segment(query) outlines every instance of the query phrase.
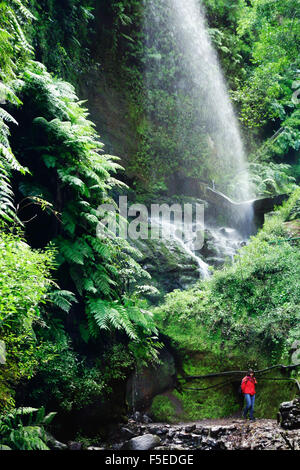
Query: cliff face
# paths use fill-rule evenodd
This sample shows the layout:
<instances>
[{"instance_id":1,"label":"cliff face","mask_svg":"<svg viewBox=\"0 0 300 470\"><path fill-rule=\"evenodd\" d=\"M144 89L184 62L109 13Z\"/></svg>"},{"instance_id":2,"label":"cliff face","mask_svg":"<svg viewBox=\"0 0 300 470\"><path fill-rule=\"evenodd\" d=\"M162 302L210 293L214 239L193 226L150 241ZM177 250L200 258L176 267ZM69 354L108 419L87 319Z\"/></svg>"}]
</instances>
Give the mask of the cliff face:
<instances>
[{"instance_id":1,"label":"cliff face","mask_svg":"<svg viewBox=\"0 0 300 470\"><path fill-rule=\"evenodd\" d=\"M120 157L122 166L125 168L125 172L120 174L121 178L130 185L133 181L134 175L130 170L130 164L133 160L137 152L139 143L136 130L130 116L130 104L126 98L126 94L116 87L110 78L101 67L96 71L92 71L85 77L81 80L79 92L81 99L87 100L91 120L94 122L104 144L106 153Z\"/></svg>"}]
</instances>

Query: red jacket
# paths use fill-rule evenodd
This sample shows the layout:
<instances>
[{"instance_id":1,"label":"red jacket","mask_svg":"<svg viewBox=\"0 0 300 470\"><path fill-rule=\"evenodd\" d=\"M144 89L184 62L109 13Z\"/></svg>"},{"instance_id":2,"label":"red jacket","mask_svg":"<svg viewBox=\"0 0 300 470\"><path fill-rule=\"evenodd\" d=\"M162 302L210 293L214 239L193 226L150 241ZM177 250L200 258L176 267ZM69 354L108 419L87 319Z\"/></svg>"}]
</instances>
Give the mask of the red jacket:
<instances>
[{"instance_id":1,"label":"red jacket","mask_svg":"<svg viewBox=\"0 0 300 470\"><path fill-rule=\"evenodd\" d=\"M255 388L255 384L257 384L255 377L247 376L245 376L242 381L241 388L243 393L246 394L254 395L256 393Z\"/></svg>"}]
</instances>

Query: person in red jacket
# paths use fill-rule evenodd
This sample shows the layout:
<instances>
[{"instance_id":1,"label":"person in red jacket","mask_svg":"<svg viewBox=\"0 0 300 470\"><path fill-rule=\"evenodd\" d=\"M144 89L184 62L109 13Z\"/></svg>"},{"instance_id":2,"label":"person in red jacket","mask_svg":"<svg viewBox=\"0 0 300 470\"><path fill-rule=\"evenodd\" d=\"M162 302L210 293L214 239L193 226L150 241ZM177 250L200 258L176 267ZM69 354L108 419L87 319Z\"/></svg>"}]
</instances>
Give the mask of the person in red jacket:
<instances>
[{"instance_id":1,"label":"person in red jacket","mask_svg":"<svg viewBox=\"0 0 300 470\"><path fill-rule=\"evenodd\" d=\"M250 420L254 420L255 419L253 415L254 413L255 395L256 393L255 386L257 383L256 379L254 375L254 371L250 368L247 375L242 380L241 386L242 392L243 393L245 397L246 405L243 411L243 415L246 420L249 409L250 411Z\"/></svg>"}]
</instances>

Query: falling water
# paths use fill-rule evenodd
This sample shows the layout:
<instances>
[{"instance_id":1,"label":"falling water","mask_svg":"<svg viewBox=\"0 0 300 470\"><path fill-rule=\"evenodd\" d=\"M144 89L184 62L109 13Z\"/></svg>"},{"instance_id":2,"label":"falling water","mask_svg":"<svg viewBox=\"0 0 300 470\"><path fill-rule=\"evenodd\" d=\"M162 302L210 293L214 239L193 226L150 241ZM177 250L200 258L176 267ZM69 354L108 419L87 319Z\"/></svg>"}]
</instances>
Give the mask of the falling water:
<instances>
[{"instance_id":1,"label":"falling water","mask_svg":"<svg viewBox=\"0 0 300 470\"><path fill-rule=\"evenodd\" d=\"M146 69L145 77L149 100L152 109L158 108L161 96L154 91L167 89L177 96L178 104L178 122L182 121L182 111L186 97L191 100L192 108L190 115L191 124L196 133L200 128L205 138L209 161L210 175L215 175L217 180L222 183L223 187L229 186L233 178L236 177L238 189L235 195L238 200L247 200L251 199L247 174L245 153L240 135L238 124L227 91L225 83L218 61L217 55L212 45L205 23L205 18L198 0L145 0L145 25L144 29L149 60ZM188 142L189 136L182 135L182 139Z\"/></svg>"},{"instance_id":2,"label":"falling water","mask_svg":"<svg viewBox=\"0 0 300 470\"><path fill-rule=\"evenodd\" d=\"M243 145L236 116L229 98L224 78L206 26L204 13L200 0L144 0L145 8L144 30L146 55L145 60L145 93L148 100L147 105L152 121L159 122L161 114L167 112L162 101L169 96L176 97L176 112L172 115L168 131L171 137L174 127L178 129L175 153L182 154L182 166L184 170L193 160L198 168L202 179L201 168L205 168L204 175L213 187L216 181L217 188L237 201L250 201L254 198L250 190L245 151ZM252 203L236 206L236 219L242 221L243 234L253 234L253 212ZM190 141L199 136L196 146ZM178 187L176 193L181 192Z\"/></svg>"},{"instance_id":3,"label":"falling water","mask_svg":"<svg viewBox=\"0 0 300 470\"><path fill-rule=\"evenodd\" d=\"M178 224L171 222L162 218L151 218L151 226L152 228L156 227L160 228L161 232L162 239L169 240L173 240L177 245L186 255L188 257L192 259L197 263L198 267L198 271L201 278L204 279L208 278L210 276L209 265L203 261L201 257L195 254L194 245L196 237L197 237L195 227L194 227L188 232L185 226L185 232L183 238L183 231L182 224ZM196 229L202 230L205 228L201 226Z\"/></svg>"}]
</instances>

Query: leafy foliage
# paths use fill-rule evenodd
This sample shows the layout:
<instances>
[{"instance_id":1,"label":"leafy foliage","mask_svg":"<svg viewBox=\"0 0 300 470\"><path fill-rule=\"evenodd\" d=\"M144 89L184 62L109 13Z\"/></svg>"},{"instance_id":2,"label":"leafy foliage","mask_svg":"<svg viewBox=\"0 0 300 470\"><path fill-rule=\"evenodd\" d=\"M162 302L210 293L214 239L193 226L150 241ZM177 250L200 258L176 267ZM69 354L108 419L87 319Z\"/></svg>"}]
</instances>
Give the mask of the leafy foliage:
<instances>
[{"instance_id":1,"label":"leafy foliage","mask_svg":"<svg viewBox=\"0 0 300 470\"><path fill-rule=\"evenodd\" d=\"M299 325L300 312L299 307L300 292L299 287L299 240L289 232L290 224L285 222L296 216L300 193L299 187L274 216L267 219L262 230L237 254L233 263L214 273L209 281L203 281L193 288L185 291L176 290L166 296L165 302L154 310L154 317L160 329L169 339L177 351L183 375L203 375L218 371L244 370L250 367L260 369L278 363L289 363L291 345L300 336ZM217 389L200 391L196 389L219 384L219 378L199 381L173 393L173 402L177 403L177 409L181 410L179 419L191 420L227 416L239 410L240 406L236 398L237 382ZM259 380L258 400L256 405L257 417L273 417L278 409L278 403L296 395L296 387L269 384ZM170 413L166 398L155 402L154 410L159 420L160 413ZM228 398L225 403L222 399L225 393Z\"/></svg>"},{"instance_id":2,"label":"leafy foliage","mask_svg":"<svg viewBox=\"0 0 300 470\"><path fill-rule=\"evenodd\" d=\"M39 409L27 407L22 407L0 415L0 445L8 446L13 450L50 450L46 444L47 438L44 428L44 426L49 425L57 413L52 412L47 415L46 416L44 407ZM28 421L24 426L24 420Z\"/></svg>"},{"instance_id":3,"label":"leafy foliage","mask_svg":"<svg viewBox=\"0 0 300 470\"><path fill-rule=\"evenodd\" d=\"M166 296L166 303L155 309L155 317L162 329L181 346L193 350L209 349L218 350L222 347L222 354L238 348L239 354L248 351L249 359L252 353L257 354L257 346L261 354L254 360L259 363L271 354L277 362L285 353L290 334L299 324L299 249L297 240L288 241L290 237L283 223L292 216L294 208L299 202L299 189L293 193L290 199L275 216L267 220L262 230L251 241L248 245L240 250L233 264L215 272L211 279L186 292L175 291Z\"/></svg>"},{"instance_id":4,"label":"leafy foliage","mask_svg":"<svg viewBox=\"0 0 300 470\"><path fill-rule=\"evenodd\" d=\"M289 174L291 170L291 166L281 163L282 164L277 164L270 162L268 165L264 164L254 163L250 164L250 176L253 187L253 192L260 196L267 196L279 194L289 193L295 185L295 178Z\"/></svg>"},{"instance_id":5,"label":"leafy foliage","mask_svg":"<svg viewBox=\"0 0 300 470\"><path fill-rule=\"evenodd\" d=\"M61 224L57 219L53 222L57 225L55 241L59 253L57 259L61 272L67 269L77 296L85 302L89 333L93 337L98 337L100 329L115 329L124 331L131 340L138 341L139 335L155 333L154 325L149 314L130 301L126 305L125 294L129 297L138 281L150 277L147 273L141 269L137 261L139 254L125 240L107 235L103 238L96 237L96 229L101 220L101 214L96 208L102 203L115 203L109 196L110 191L121 184L111 175L121 168L115 158L102 153L103 144L99 140L93 124L87 117L87 111L76 96L73 87L67 83L52 77L40 63L33 63L23 74L23 84L20 90L25 105L31 100L30 120L35 131L19 138L22 145L17 151L32 173L31 179L39 177L39 185L35 196L47 198L61 218ZM33 185L24 184L29 178L20 179L19 187L22 197L33 196ZM31 230L30 222L27 226L27 232ZM126 283L131 288L126 292Z\"/></svg>"},{"instance_id":6,"label":"leafy foliage","mask_svg":"<svg viewBox=\"0 0 300 470\"><path fill-rule=\"evenodd\" d=\"M101 218L97 207L103 203L115 204L114 199L124 187L115 175L121 168L116 158L103 153L103 146L83 102L79 101L73 87L56 76L70 80L79 90L86 80L93 85L101 67L101 77L125 99L125 129L134 128L134 137L127 170L141 193L166 191L175 181L169 175L212 179L215 172L205 130L194 115L192 89L179 93L175 85L180 77L185 79L185 70L180 65L180 51L174 51L174 38L168 33L163 1L155 13L162 29L157 37L147 37L142 29L144 3L138 0L71 0L60 2L53 0L8 0L0 3L0 218L6 222L0 237L0 330L7 349L7 361L0 369L0 407L12 411L0 417L2 443L16 449L47 449L43 427L54 417L36 409L14 410L16 383L24 382L17 395L19 401L58 410L66 415L96 404L106 407L107 398L122 387L135 362L142 364L158 360L158 326L185 356L185 370L192 372L196 365L185 355L206 353L197 370L229 367L237 360L261 363L286 358L290 342L299 337L299 249L297 240L290 240L288 220L297 226L299 215L299 192L295 192L290 200L240 252L233 265L215 273L211 280L185 292L174 291L152 315L143 296L149 276L139 264L140 253L123 240L106 231L104 238L95 236ZM298 94L299 44L299 8L296 0L271 2L267 0L205 0L209 33L219 55L233 97L240 109L240 116L253 157L250 166L252 182L259 196L291 191L299 174L299 104L295 98ZM210 395L204 407L200 402L208 398L200 394L183 399L184 405L204 414L235 411L232 399L222 406L221 395ZM173 414L173 404L161 396L154 404L154 411L167 419ZM153 87L145 93L143 83L145 67L149 72ZM163 67L156 41L162 41L166 49ZM25 228L22 236L15 227L20 220ZM108 126L109 141L115 131ZM29 246L44 248L51 242L50 248L34 250ZM98 71L87 78L86 72ZM32 61L34 52L39 62Z\"/></svg>"},{"instance_id":7,"label":"leafy foliage","mask_svg":"<svg viewBox=\"0 0 300 470\"><path fill-rule=\"evenodd\" d=\"M7 408L14 404L12 390L18 381L32 376L37 366L36 352L35 348L36 344L33 328L34 322L40 321L42 305L48 300L48 292L50 288L50 270L54 268L53 259L53 249L49 249L43 252L32 250L20 236L15 236L1 232L0 237L0 338L5 343L7 354L6 362L0 367L0 408Z\"/></svg>"},{"instance_id":8,"label":"leafy foliage","mask_svg":"<svg viewBox=\"0 0 300 470\"><path fill-rule=\"evenodd\" d=\"M23 29L23 24L29 23L33 18L33 16L21 1L12 0L5 2L1 2L0 9L0 37L1 41L0 54L0 104L12 103L18 106L21 102L16 95L10 85L10 81L16 77L16 73L20 70L33 54L33 50L27 41ZM11 222L16 219L13 193L11 188L10 179L11 171L14 170L25 172L25 168L20 165L11 150L9 142L9 129L8 124L18 125L14 118L7 110L0 106L0 184L1 188L0 195L0 219L7 222Z\"/></svg>"},{"instance_id":9,"label":"leafy foliage","mask_svg":"<svg viewBox=\"0 0 300 470\"><path fill-rule=\"evenodd\" d=\"M267 138L259 149L255 148L255 153L262 159L268 160L272 158L278 161L285 159L296 164L299 147L299 103L297 96L299 65L299 46L300 42L299 27L300 16L299 3L294 0L271 2L267 0L253 0L250 5L245 5L240 11L240 17L237 32L247 46L250 64L248 69L247 78L232 95L241 103L241 120L249 128L260 132L263 138Z\"/></svg>"},{"instance_id":10,"label":"leafy foliage","mask_svg":"<svg viewBox=\"0 0 300 470\"><path fill-rule=\"evenodd\" d=\"M100 358L87 361L87 358L77 353L72 346L70 338L63 332L59 338L53 329L50 336L44 333L40 336L41 342L38 354L39 358L39 367L36 374L23 390L22 395L24 401L32 403L36 406L43 404L49 409L55 409L64 414L77 412L91 405L96 407L103 403L112 394L114 382L123 382L127 375L133 368L134 358L122 344L112 345L103 352Z\"/></svg>"},{"instance_id":11,"label":"leafy foliage","mask_svg":"<svg viewBox=\"0 0 300 470\"><path fill-rule=\"evenodd\" d=\"M38 60L47 66L48 70L69 81L75 85L79 84L81 77L92 70L97 67L92 58L92 54L90 47L94 42L93 19L94 21L94 1L90 0L69 0L66 2L61 2L54 0L35 0L31 2L31 9L36 19L34 25L29 32L32 42L35 46L37 60Z\"/></svg>"}]
</instances>

